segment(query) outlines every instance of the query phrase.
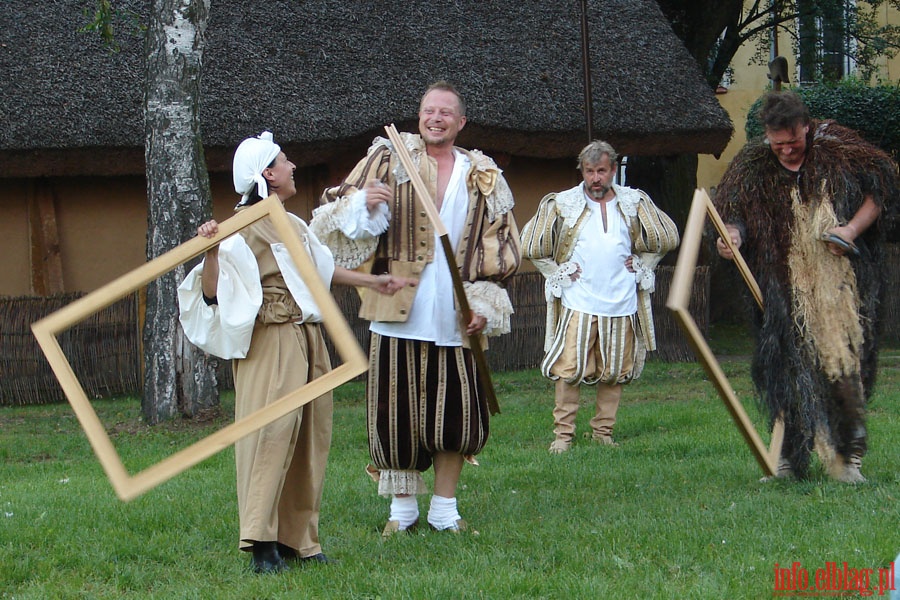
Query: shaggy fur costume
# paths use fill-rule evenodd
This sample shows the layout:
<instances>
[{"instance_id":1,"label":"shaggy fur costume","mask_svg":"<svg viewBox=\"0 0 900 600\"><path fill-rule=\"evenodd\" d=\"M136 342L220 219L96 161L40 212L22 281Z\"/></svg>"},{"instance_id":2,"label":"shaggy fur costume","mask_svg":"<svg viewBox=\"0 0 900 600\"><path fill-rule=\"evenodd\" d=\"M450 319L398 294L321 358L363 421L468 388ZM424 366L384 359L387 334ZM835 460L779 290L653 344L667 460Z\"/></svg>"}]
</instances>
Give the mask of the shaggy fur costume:
<instances>
[{"instance_id":1,"label":"shaggy fur costume","mask_svg":"<svg viewBox=\"0 0 900 600\"><path fill-rule=\"evenodd\" d=\"M740 250L762 289L765 311L753 310L758 339L751 373L772 421L783 414L785 435L782 455L799 478L807 474L811 450L818 436L820 445L845 458L866 454L865 404L873 389L877 358L877 317L882 278L884 223L893 216L900 187L896 164L882 151L862 140L855 132L830 122L811 121L807 138L807 155L799 173L783 168L764 139L747 144L730 165L716 193L714 203L725 222L740 227L743 243ZM860 251L859 257L836 257L828 253L820 235L836 225L848 223L869 194L882 211L880 218L854 241ZM827 449L822 460L830 462Z\"/></svg>"}]
</instances>

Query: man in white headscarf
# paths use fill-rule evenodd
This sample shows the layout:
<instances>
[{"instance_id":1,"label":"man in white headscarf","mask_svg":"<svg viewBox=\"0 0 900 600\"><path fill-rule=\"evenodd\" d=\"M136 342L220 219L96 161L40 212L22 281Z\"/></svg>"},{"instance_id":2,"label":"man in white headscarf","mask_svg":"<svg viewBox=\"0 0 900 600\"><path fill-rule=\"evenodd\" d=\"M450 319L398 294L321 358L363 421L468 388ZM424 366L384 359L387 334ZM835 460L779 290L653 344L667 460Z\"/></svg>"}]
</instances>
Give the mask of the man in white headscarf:
<instances>
[{"instance_id":1,"label":"man in white headscarf","mask_svg":"<svg viewBox=\"0 0 900 600\"><path fill-rule=\"evenodd\" d=\"M261 219L210 250L178 289L182 324L188 338L201 349L223 358L233 358L236 420L249 416L332 369L320 326L321 314L269 219ZM332 425L332 396L330 392L235 442L241 550L252 551L252 569L259 573L277 572L287 568L286 558L307 562L329 562L318 541L318 524L325 469L330 446ZM295 194L294 167L267 131L260 136L244 140L235 151L233 170L235 191L243 196L235 210L239 212L273 193L283 202ZM321 244L302 219L289 214L326 287L332 282L371 288L390 295L413 281L387 275L377 276L335 267L331 252ZM198 235L212 238L219 230L215 220L200 225Z\"/></svg>"}]
</instances>

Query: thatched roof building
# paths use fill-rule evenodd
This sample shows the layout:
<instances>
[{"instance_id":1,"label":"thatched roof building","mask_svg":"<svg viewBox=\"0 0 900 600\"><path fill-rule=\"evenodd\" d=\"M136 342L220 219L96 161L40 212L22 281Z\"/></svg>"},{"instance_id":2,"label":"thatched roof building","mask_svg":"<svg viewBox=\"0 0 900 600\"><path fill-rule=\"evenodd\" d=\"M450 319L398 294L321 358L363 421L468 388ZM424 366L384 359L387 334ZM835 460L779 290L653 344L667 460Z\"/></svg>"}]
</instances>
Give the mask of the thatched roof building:
<instances>
[{"instance_id":1,"label":"thatched roof building","mask_svg":"<svg viewBox=\"0 0 900 600\"><path fill-rule=\"evenodd\" d=\"M415 120L418 98L428 83L444 77L457 85L467 98L469 122L460 144L512 155L552 158L573 157L586 141L579 2L457 0L439 4L421 1L272 0L260 3L220 0L212 3L205 57L201 119L210 170L228 170L233 149L243 137L270 128L298 166L321 163L350 149L357 153L390 121L409 128ZM140 35L128 34L126 22L118 22L119 52L109 52L94 34L79 32L96 0L29 0L7 3L0 15L0 177L142 174L144 134L142 112L143 50ZM595 137L607 138L623 154L719 153L731 137L731 122L703 81L696 66L652 0L590 0L589 11ZM145 0L116 0L112 5L145 14L149 4Z\"/></svg>"}]
</instances>

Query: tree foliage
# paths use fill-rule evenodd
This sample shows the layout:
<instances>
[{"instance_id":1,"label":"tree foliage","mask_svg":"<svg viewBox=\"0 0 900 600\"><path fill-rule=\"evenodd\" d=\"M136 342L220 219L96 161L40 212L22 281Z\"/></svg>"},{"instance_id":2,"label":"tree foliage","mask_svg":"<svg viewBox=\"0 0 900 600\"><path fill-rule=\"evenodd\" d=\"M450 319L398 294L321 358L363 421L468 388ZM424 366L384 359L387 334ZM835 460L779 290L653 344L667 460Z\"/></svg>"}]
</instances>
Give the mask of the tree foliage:
<instances>
[{"instance_id":1,"label":"tree foliage","mask_svg":"<svg viewBox=\"0 0 900 600\"><path fill-rule=\"evenodd\" d=\"M141 23L140 16L136 13L114 5L113 0L96 0L96 5L92 15L88 8L83 11L85 16L88 20L78 31L84 33L96 33L111 51L117 52L120 48L115 34L120 26L127 32L143 34L147 27Z\"/></svg>"},{"instance_id":2,"label":"tree foliage","mask_svg":"<svg viewBox=\"0 0 900 600\"><path fill-rule=\"evenodd\" d=\"M762 65L769 61L770 41L775 31L786 34L792 41L792 48L778 50L783 54L790 52L799 55L801 48L801 28L797 27L798 22L842 23L843 33L849 42L843 49L845 57L854 60L860 76L866 81L877 75L877 60L881 57L892 58L900 49L900 25L878 24L878 13L886 7L900 8L900 0L875 0L852 3L845 0L755 0L749 3L738 0L658 0L658 4L672 25L673 29L697 61L710 86L715 88L727 72L738 49L746 44L754 44L757 50L754 60Z\"/></svg>"},{"instance_id":3,"label":"tree foliage","mask_svg":"<svg viewBox=\"0 0 900 600\"><path fill-rule=\"evenodd\" d=\"M754 60L765 65L770 57L770 42L775 31L786 33L792 41L792 47L779 49L780 54L798 53L801 48L801 38L797 23L834 21L837 13L844 17L842 36L853 42L846 45L845 51L856 63L860 77L869 80L875 71L876 60L880 57L893 57L900 48L900 28L895 25L878 25L877 12L888 6L900 8L900 0L874 0L867 2L850 3L843 0L657 0L659 7L671 23L674 31L697 62L710 87L715 89L729 70L737 51L746 44L755 44L757 49ZM675 218L679 228L683 228L697 181L697 156L645 157L629 157L627 184L650 192L655 201ZM818 69L819 81L826 70ZM876 123L884 120L883 116L871 122Z\"/></svg>"}]
</instances>

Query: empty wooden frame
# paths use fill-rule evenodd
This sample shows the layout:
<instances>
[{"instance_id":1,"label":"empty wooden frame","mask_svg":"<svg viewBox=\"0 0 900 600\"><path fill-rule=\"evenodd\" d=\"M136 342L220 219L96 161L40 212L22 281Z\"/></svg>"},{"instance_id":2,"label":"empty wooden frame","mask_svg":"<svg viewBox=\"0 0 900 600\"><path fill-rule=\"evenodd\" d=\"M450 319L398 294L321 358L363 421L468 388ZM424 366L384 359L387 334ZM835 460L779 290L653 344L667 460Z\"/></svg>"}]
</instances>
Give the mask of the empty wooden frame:
<instances>
[{"instance_id":1,"label":"empty wooden frame","mask_svg":"<svg viewBox=\"0 0 900 600\"><path fill-rule=\"evenodd\" d=\"M257 430L364 372L368 363L351 330L304 248L296 231L277 196L273 195L219 224L219 233L213 238L196 237L42 319L32 324L32 330L85 432L118 497L125 502L131 500L227 447L244 436ZM267 406L133 475L128 473L74 373L57 340L59 334L86 318L204 252L240 230L265 217L269 217L322 313L324 323L343 362L331 371Z\"/></svg>"},{"instance_id":2,"label":"empty wooden frame","mask_svg":"<svg viewBox=\"0 0 900 600\"><path fill-rule=\"evenodd\" d=\"M698 359L710 378L761 468L767 476L775 475L783 438L783 426L780 420L776 421L771 437L770 448L766 447L695 322L688 309L693 278L707 214L720 236L733 251L736 265L761 308L762 300L760 289L737 248L733 246L724 224L706 192L698 189L694 195L666 305L675 315Z\"/></svg>"}]
</instances>

